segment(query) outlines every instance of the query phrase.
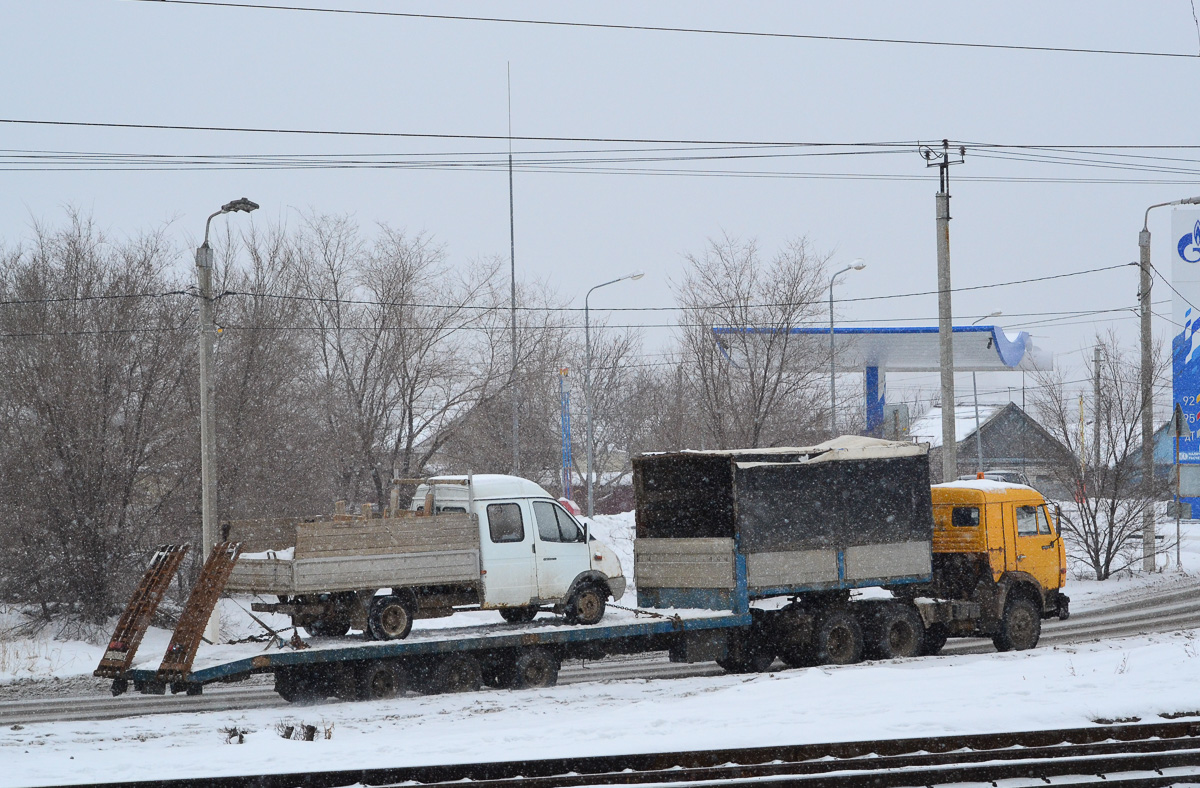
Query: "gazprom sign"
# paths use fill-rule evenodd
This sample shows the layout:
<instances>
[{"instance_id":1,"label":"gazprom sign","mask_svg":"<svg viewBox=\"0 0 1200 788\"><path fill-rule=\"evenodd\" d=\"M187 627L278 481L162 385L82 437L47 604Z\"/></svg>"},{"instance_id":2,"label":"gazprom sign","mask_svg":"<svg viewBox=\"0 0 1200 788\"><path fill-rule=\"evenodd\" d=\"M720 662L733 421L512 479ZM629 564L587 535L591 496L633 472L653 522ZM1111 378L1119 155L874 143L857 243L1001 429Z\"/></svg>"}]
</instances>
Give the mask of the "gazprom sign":
<instances>
[{"instance_id":1,"label":"gazprom sign","mask_svg":"<svg viewBox=\"0 0 1200 788\"><path fill-rule=\"evenodd\" d=\"M1200 270L1200 211L1189 209L1175 209L1172 215L1171 234L1172 256L1171 279L1175 291L1173 297L1173 316L1176 326L1182 326L1172 339L1172 384L1174 404L1182 410L1192 435L1179 440L1179 460L1181 464L1200 464L1200 411L1200 336L1196 333L1200 325Z\"/></svg>"}]
</instances>

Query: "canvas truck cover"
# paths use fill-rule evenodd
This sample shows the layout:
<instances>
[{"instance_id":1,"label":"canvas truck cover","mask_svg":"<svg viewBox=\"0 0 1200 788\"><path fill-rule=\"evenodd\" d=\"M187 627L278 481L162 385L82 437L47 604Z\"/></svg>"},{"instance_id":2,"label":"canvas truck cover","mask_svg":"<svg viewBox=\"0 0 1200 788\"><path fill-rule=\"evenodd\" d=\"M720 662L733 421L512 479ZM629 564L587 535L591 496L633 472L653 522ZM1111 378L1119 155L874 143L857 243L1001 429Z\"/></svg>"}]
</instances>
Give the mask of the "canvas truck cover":
<instances>
[{"instance_id":1,"label":"canvas truck cover","mask_svg":"<svg viewBox=\"0 0 1200 788\"><path fill-rule=\"evenodd\" d=\"M685 601L714 607L736 602L739 584L736 554L745 556L745 587L750 598L824 590L924 581L930 576L933 521L926 445L848 436L810 447L696 452L644 455L633 460L637 526L635 569L640 604L667 606Z\"/></svg>"}]
</instances>

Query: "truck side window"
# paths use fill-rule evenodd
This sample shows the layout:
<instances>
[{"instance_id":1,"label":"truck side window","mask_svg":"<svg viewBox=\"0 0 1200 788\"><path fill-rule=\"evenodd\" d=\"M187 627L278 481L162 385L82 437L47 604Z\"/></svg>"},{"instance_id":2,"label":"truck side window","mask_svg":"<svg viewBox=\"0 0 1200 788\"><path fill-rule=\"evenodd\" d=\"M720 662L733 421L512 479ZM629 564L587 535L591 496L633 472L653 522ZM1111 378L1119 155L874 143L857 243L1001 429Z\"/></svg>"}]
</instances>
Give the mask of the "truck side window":
<instances>
[{"instance_id":1,"label":"truck side window","mask_svg":"<svg viewBox=\"0 0 1200 788\"><path fill-rule=\"evenodd\" d=\"M584 537L583 532L574 519L560 506L556 504L552 504L557 517L560 534L563 542L584 542Z\"/></svg>"},{"instance_id":2,"label":"truck side window","mask_svg":"<svg viewBox=\"0 0 1200 788\"><path fill-rule=\"evenodd\" d=\"M1038 521L1039 523L1039 534L1052 535L1054 534L1047 508L1045 505L1038 507L1039 513Z\"/></svg>"},{"instance_id":3,"label":"truck side window","mask_svg":"<svg viewBox=\"0 0 1200 788\"><path fill-rule=\"evenodd\" d=\"M1038 532L1038 508L1034 506L1018 506L1014 508L1016 512L1017 532L1018 536L1023 536L1036 535Z\"/></svg>"},{"instance_id":4,"label":"truck side window","mask_svg":"<svg viewBox=\"0 0 1200 788\"><path fill-rule=\"evenodd\" d=\"M520 542L524 540L524 531L522 518L519 505L515 503L501 503L499 504L488 504L487 511L490 535L492 543Z\"/></svg>"},{"instance_id":5,"label":"truck side window","mask_svg":"<svg viewBox=\"0 0 1200 788\"><path fill-rule=\"evenodd\" d=\"M975 527L979 525L980 521L980 510L976 507L953 507L951 521L953 526L958 527Z\"/></svg>"},{"instance_id":6,"label":"truck side window","mask_svg":"<svg viewBox=\"0 0 1200 788\"><path fill-rule=\"evenodd\" d=\"M570 543L583 541L582 531L570 516L560 507L556 504L544 501L534 501L533 508L541 541Z\"/></svg>"}]
</instances>

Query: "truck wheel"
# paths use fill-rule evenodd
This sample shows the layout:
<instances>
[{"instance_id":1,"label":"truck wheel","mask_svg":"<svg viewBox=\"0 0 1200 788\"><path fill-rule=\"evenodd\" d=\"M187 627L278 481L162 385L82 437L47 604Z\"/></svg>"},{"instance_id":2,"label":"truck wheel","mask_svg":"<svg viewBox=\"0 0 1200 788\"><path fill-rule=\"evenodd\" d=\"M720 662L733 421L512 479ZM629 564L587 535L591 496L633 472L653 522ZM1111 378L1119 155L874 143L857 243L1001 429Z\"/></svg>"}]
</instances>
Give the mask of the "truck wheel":
<instances>
[{"instance_id":1,"label":"truck wheel","mask_svg":"<svg viewBox=\"0 0 1200 788\"><path fill-rule=\"evenodd\" d=\"M510 686L515 689L551 687L557 684L559 668L559 663L555 655L545 649L536 647L522 650L517 656L512 666L512 670Z\"/></svg>"},{"instance_id":2,"label":"truck wheel","mask_svg":"<svg viewBox=\"0 0 1200 788\"><path fill-rule=\"evenodd\" d=\"M381 640L403 639L410 633L413 622L413 611L410 603L396 595L374 597L371 603L368 616L368 632L374 639Z\"/></svg>"},{"instance_id":3,"label":"truck wheel","mask_svg":"<svg viewBox=\"0 0 1200 788\"><path fill-rule=\"evenodd\" d=\"M921 645L920 656L930 656L937 655L943 648L948 638L948 630L945 624L940 623L936 623L929 626L924 632Z\"/></svg>"},{"instance_id":4,"label":"truck wheel","mask_svg":"<svg viewBox=\"0 0 1200 788\"><path fill-rule=\"evenodd\" d=\"M1034 648L1037 644L1040 637L1041 620L1039 611L1030 600L1022 598L1008 600L1005 608L1000 631L992 638L997 651L1024 650Z\"/></svg>"},{"instance_id":5,"label":"truck wheel","mask_svg":"<svg viewBox=\"0 0 1200 788\"><path fill-rule=\"evenodd\" d=\"M840 665L857 663L862 660L863 638L860 626L851 614L841 610L834 610L826 615L820 623L815 634L815 658L818 664L831 664Z\"/></svg>"},{"instance_id":6,"label":"truck wheel","mask_svg":"<svg viewBox=\"0 0 1200 788\"><path fill-rule=\"evenodd\" d=\"M452 653L439 658L435 657L436 661L429 670L428 679L428 688L431 693L452 693L476 691L482 687L482 673L479 661L475 656L465 653Z\"/></svg>"},{"instance_id":7,"label":"truck wheel","mask_svg":"<svg viewBox=\"0 0 1200 788\"><path fill-rule=\"evenodd\" d=\"M920 653L925 630L920 614L909 605L886 605L869 629L868 641L864 643L864 653L873 659L888 659L914 657Z\"/></svg>"},{"instance_id":8,"label":"truck wheel","mask_svg":"<svg viewBox=\"0 0 1200 788\"><path fill-rule=\"evenodd\" d=\"M538 606L531 605L527 606L503 608L499 610L500 615L506 622L513 623L525 623L533 620L540 611Z\"/></svg>"},{"instance_id":9,"label":"truck wheel","mask_svg":"<svg viewBox=\"0 0 1200 788\"><path fill-rule=\"evenodd\" d=\"M598 623L604 615L607 595L607 591L594 585L586 585L576 591L568 603L565 615L567 623L590 625Z\"/></svg>"},{"instance_id":10,"label":"truck wheel","mask_svg":"<svg viewBox=\"0 0 1200 788\"><path fill-rule=\"evenodd\" d=\"M392 660L369 660L355 666L355 697L359 700L378 700L392 698L403 694L406 688L406 673L400 664Z\"/></svg>"}]
</instances>

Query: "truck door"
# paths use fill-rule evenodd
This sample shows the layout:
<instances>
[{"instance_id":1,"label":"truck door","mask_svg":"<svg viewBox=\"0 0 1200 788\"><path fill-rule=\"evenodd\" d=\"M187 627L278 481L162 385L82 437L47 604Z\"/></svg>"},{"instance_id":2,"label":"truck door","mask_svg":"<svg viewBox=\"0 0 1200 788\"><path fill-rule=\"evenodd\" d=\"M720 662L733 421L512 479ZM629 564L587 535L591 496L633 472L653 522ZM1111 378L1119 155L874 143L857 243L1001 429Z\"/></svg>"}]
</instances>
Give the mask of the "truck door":
<instances>
[{"instance_id":1,"label":"truck door","mask_svg":"<svg viewBox=\"0 0 1200 788\"><path fill-rule=\"evenodd\" d=\"M537 580L539 597L544 600L560 600L564 598L573 580L590 567L589 556L589 546L585 543L583 531L569 514L558 504L550 501L534 501L532 505L537 526L538 541L537 552Z\"/></svg>"},{"instance_id":2,"label":"truck door","mask_svg":"<svg viewBox=\"0 0 1200 788\"><path fill-rule=\"evenodd\" d=\"M1044 505L1030 504L1014 504L1014 511L1016 526L1016 567L1020 571L1026 572L1036 578L1043 589L1054 589L1059 587L1058 537L1053 531Z\"/></svg>"},{"instance_id":3,"label":"truck door","mask_svg":"<svg viewBox=\"0 0 1200 788\"><path fill-rule=\"evenodd\" d=\"M528 605L537 594L534 529L528 519L525 507L519 502L495 502L486 504L482 513L481 534L481 567L484 572L482 604L487 607Z\"/></svg>"}]
</instances>

